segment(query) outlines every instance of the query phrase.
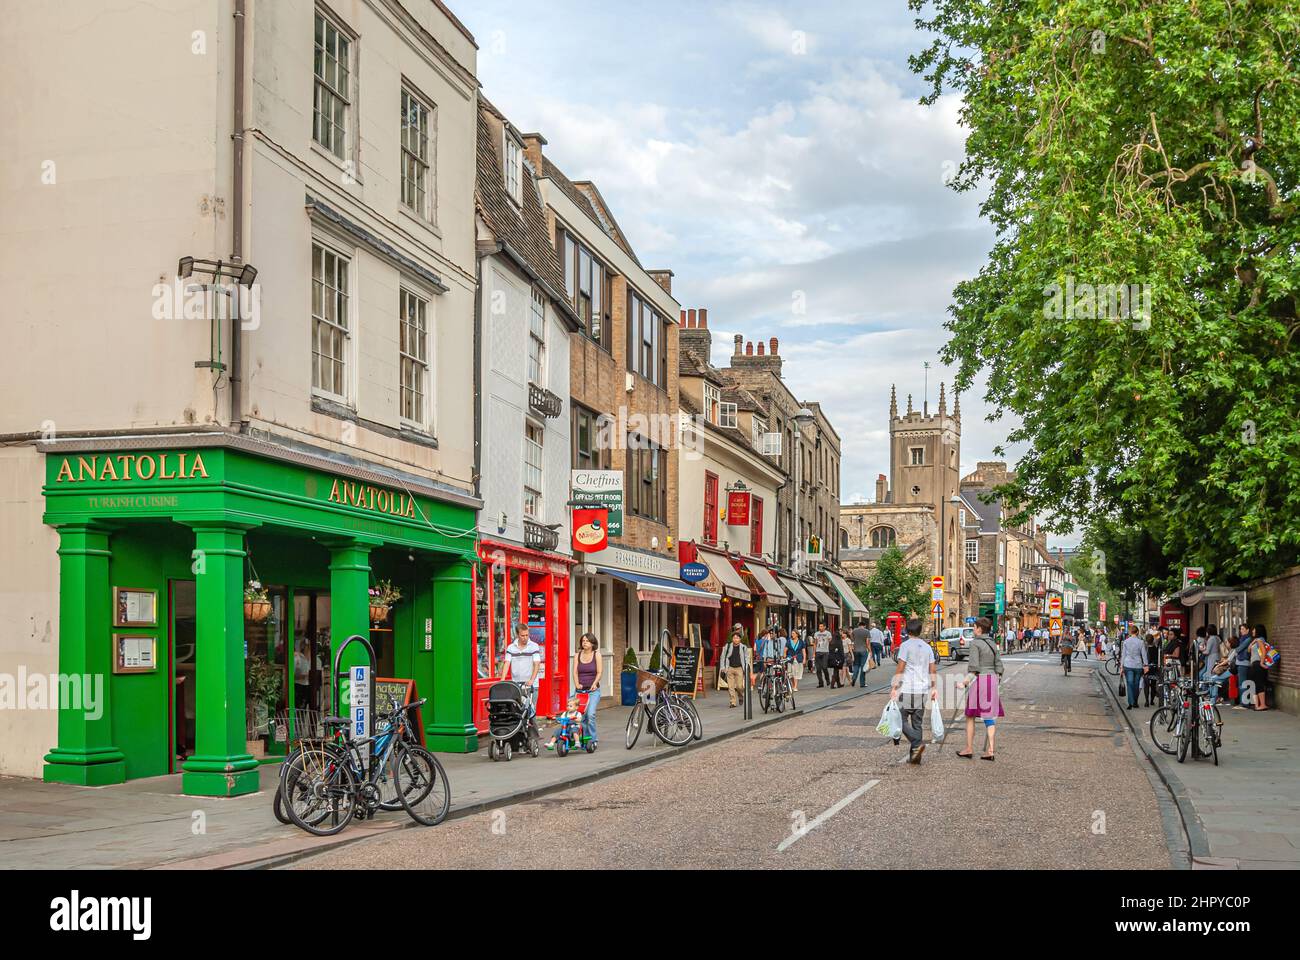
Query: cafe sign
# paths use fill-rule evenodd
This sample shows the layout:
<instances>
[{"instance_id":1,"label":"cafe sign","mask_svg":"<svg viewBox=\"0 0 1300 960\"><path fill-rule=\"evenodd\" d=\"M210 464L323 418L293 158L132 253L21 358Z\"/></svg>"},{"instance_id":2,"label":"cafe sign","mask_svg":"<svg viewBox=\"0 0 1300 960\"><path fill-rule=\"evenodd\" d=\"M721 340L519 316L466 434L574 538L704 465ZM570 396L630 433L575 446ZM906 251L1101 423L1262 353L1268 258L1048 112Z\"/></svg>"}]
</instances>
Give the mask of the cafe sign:
<instances>
[{"instance_id":1,"label":"cafe sign","mask_svg":"<svg viewBox=\"0 0 1300 960\"><path fill-rule=\"evenodd\" d=\"M402 517L415 517L415 505L412 497L368 484L334 479L328 499L330 502L353 506L370 511Z\"/></svg>"}]
</instances>

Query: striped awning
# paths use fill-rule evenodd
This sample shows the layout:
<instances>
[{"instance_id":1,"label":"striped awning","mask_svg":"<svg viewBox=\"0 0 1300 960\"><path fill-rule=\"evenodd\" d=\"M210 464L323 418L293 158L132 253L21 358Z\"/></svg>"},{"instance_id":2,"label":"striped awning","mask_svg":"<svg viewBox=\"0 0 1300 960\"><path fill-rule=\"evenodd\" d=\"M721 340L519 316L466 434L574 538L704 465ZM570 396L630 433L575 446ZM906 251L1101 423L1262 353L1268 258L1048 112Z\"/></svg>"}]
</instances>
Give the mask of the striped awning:
<instances>
[{"instance_id":1,"label":"striped awning","mask_svg":"<svg viewBox=\"0 0 1300 960\"><path fill-rule=\"evenodd\" d=\"M801 581L803 585L824 613L836 616L840 615L840 607L820 586L808 581Z\"/></svg>"},{"instance_id":2,"label":"striped awning","mask_svg":"<svg viewBox=\"0 0 1300 960\"><path fill-rule=\"evenodd\" d=\"M840 596L845 606L855 615L863 617L868 616L868 610L841 575L825 569L823 573Z\"/></svg>"},{"instance_id":3,"label":"striped awning","mask_svg":"<svg viewBox=\"0 0 1300 960\"><path fill-rule=\"evenodd\" d=\"M679 580L670 580L637 573L609 568L599 567L597 571L633 585L636 589L638 599L644 602L657 602L711 608L720 608L721 596L698 588Z\"/></svg>"},{"instance_id":4,"label":"striped awning","mask_svg":"<svg viewBox=\"0 0 1300 960\"><path fill-rule=\"evenodd\" d=\"M729 558L724 554L718 553L702 548L697 548L697 555L709 568L713 576L722 587L724 596L749 602L752 598L751 592L738 571L733 567Z\"/></svg>"},{"instance_id":5,"label":"striped awning","mask_svg":"<svg viewBox=\"0 0 1300 960\"><path fill-rule=\"evenodd\" d=\"M744 564L745 568L762 590L769 605L789 605L789 597L787 593L779 583L775 574L769 569L756 561L746 560Z\"/></svg>"},{"instance_id":6,"label":"striped awning","mask_svg":"<svg viewBox=\"0 0 1300 960\"><path fill-rule=\"evenodd\" d=\"M789 576L778 574L779 583L784 587L789 594L793 605L801 609L809 611L816 611L818 607L817 603L807 591L801 582Z\"/></svg>"}]
</instances>

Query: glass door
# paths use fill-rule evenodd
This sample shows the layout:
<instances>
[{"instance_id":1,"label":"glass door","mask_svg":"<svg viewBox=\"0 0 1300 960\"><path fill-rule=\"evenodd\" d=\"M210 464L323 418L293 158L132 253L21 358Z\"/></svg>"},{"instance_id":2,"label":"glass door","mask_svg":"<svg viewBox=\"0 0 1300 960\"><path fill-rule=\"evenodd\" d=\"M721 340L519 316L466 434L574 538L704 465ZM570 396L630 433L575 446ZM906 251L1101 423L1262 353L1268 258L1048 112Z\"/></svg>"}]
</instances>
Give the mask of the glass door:
<instances>
[{"instance_id":1,"label":"glass door","mask_svg":"<svg viewBox=\"0 0 1300 960\"><path fill-rule=\"evenodd\" d=\"M283 587L270 587L268 591L270 603L269 612L258 606L245 605L245 674L247 737L250 750L255 755L284 756L287 751L290 737L290 684L294 669L287 645L287 590Z\"/></svg>"},{"instance_id":2,"label":"glass door","mask_svg":"<svg viewBox=\"0 0 1300 960\"><path fill-rule=\"evenodd\" d=\"M330 622L330 598L328 593L295 589L292 593L293 621L293 702L290 735L292 739L324 736L321 718L330 715L332 708L331 657L329 640Z\"/></svg>"},{"instance_id":3,"label":"glass door","mask_svg":"<svg viewBox=\"0 0 1300 960\"><path fill-rule=\"evenodd\" d=\"M169 653L172 685L169 722L171 731L170 772L180 771L183 761L194 754L196 746L196 710L195 706L196 676L196 585L194 581L172 580L169 584Z\"/></svg>"}]
</instances>

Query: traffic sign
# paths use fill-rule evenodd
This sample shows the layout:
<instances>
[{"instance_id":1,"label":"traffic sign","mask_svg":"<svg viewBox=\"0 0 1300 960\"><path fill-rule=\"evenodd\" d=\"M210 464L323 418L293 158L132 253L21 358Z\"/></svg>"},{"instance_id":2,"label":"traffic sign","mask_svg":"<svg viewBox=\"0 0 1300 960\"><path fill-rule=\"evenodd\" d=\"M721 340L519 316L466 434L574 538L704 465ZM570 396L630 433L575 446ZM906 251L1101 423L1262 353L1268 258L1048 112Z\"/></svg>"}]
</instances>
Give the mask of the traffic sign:
<instances>
[{"instance_id":1,"label":"traffic sign","mask_svg":"<svg viewBox=\"0 0 1300 960\"><path fill-rule=\"evenodd\" d=\"M945 581L943 576L935 576L932 580L932 587L936 589L944 589Z\"/></svg>"},{"instance_id":2,"label":"traffic sign","mask_svg":"<svg viewBox=\"0 0 1300 960\"><path fill-rule=\"evenodd\" d=\"M1049 608L1053 617L1060 617L1062 604L1060 596L1054 596L1049 599Z\"/></svg>"},{"instance_id":3,"label":"traffic sign","mask_svg":"<svg viewBox=\"0 0 1300 960\"><path fill-rule=\"evenodd\" d=\"M1196 567L1188 567L1183 569L1183 589L1185 590L1191 586L1202 582L1204 578L1204 568Z\"/></svg>"},{"instance_id":4,"label":"traffic sign","mask_svg":"<svg viewBox=\"0 0 1300 960\"><path fill-rule=\"evenodd\" d=\"M1063 632L1063 624L1061 618L1057 617L1052 617L1050 620L1049 632L1051 636L1057 637L1061 636Z\"/></svg>"},{"instance_id":5,"label":"traffic sign","mask_svg":"<svg viewBox=\"0 0 1300 960\"><path fill-rule=\"evenodd\" d=\"M944 604L941 599L935 601L932 606L932 617L939 620L943 619L944 613Z\"/></svg>"}]
</instances>

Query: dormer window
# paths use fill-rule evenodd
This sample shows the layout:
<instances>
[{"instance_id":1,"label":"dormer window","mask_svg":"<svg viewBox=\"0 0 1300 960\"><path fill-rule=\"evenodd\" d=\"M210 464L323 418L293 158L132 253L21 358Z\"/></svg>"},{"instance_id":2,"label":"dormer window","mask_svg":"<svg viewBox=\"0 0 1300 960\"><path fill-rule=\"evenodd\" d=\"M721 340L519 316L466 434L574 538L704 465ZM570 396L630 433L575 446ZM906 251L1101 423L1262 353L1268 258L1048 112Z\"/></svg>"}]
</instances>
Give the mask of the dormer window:
<instances>
[{"instance_id":1,"label":"dormer window","mask_svg":"<svg viewBox=\"0 0 1300 960\"><path fill-rule=\"evenodd\" d=\"M707 421L715 424L719 423L720 390L716 385L706 382L703 385L704 417Z\"/></svg>"},{"instance_id":2,"label":"dormer window","mask_svg":"<svg viewBox=\"0 0 1300 960\"><path fill-rule=\"evenodd\" d=\"M522 206L522 144L507 131L505 135L504 152L504 176L506 189L510 197L516 205Z\"/></svg>"}]
</instances>

